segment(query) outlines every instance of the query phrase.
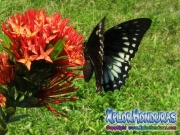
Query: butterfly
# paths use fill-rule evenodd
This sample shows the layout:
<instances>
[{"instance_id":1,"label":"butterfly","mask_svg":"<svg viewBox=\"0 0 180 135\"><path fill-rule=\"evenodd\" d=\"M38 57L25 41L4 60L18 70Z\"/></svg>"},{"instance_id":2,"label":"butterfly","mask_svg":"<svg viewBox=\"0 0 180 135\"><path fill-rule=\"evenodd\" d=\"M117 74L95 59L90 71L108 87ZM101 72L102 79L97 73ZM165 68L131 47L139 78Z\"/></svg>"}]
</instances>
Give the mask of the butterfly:
<instances>
[{"instance_id":1,"label":"butterfly","mask_svg":"<svg viewBox=\"0 0 180 135\"><path fill-rule=\"evenodd\" d=\"M120 89L125 83L126 78L128 78L128 73L131 68L130 63L131 59L135 56L135 54L138 50L138 48L142 39L144 35L150 27L152 22L151 19L147 18L140 18L127 21L123 23L117 25L111 28L104 32L105 22L106 17L104 17L97 25L93 30L89 38L85 44L84 54L85 62L83 69L84 78L86 82L90 81L94 71L95 75L97 91L100 92L102 91L102 86L104 89L104 91L113 91L116 89Z\"/></svg>"}]
</instances>

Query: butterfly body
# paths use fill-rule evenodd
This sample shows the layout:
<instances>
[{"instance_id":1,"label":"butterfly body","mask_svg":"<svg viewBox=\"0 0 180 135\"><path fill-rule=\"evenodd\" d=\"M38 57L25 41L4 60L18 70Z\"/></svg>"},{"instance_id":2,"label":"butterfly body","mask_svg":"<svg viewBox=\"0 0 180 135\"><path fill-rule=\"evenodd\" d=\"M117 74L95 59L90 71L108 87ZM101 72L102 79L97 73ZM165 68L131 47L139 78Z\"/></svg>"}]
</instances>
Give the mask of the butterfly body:
<instances>
[{"instance_id":1,"label":"butterfly body","mask_svg":"<svg viewBox=\"0 0 180 135\"><path fill-rule=\"evenodd\" d=\"M107 91L111 90L120 89L122 85L126 84L125 83L126 78L128 77L128 73L131 68L130 64L129 63L131 59L135 56L135 54L138 50L139 45L144 35L149 28L151 24L151 20L147 18L140 18L128 21L120 24L109 29L104 33L104 28L105 16L100 22L94 29L92 33L85 46L85 50L84 54L86 62L85 63L83 71L84 71L85 81L89 81L92 76L94 70L95 73L97 90L101 91L103 85L104 90ZM88 66L90 66L89 70Z\"/></svg>"}]
</instances>

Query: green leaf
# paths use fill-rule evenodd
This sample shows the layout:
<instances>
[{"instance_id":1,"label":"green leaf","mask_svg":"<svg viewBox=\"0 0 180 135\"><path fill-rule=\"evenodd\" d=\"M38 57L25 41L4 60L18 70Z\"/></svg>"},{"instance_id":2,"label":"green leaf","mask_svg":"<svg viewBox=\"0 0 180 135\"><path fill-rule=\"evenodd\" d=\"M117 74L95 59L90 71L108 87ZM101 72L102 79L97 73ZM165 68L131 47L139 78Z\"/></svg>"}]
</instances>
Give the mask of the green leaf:
<instances>
[{"instance_id":1,"label":"green leaf","mask_svg":"<svg viewBox=\"0 0 180 135\"><path fill-rule=\"evenodd\" d=\"M25 115L20 115L13 117L8 120L8 123L15 122L15 121L19 121L21 119L25 118L29 116L29 114L23 114Z\"/></svg>"},{"instance_id":2,"label":"green leaf","mask_svg":"<svg viewBox=\"0 0 180 135\"><path fill-rule=\"evenodd\" d=\"M39 103L37 98L31 97L27 97L29 98L25 98L24 100L18 102L17 105L18 107L27 108L38 107L42 107L43 105Z\"/></svg>"},{"instance_id":3,"label":"green leaf","mask_svg":"<svg viewBox=\"0 0 180 135\"><path fill-rule=\"evenodd\" d=\"M65 59L68 57L66 56L61 56L56 58L53 60Z\"/></svg>"},{"instance_id":4,"label":"green leaf","mask_svg":"<svg viewBox=\"0 0 180 135\"><path fill-rule=\"evenodd\" d=\"M3 95L7 94L7 89L3 87L0 85L0 93L5 94Z\"/></svg>"},{"instance_id":5,"label":"green leaf","mask_svg":"<svg viewBox=\"0 0 180 135\"><path fill-rule=\"evenodd\" d=\"M4 112L2 107L0 107L0 119L3 120L7 117L6 116ZM0 121L0 123L1 123L1 122Z\"/></svg>"},{"instance_id":6,"label":"green leaf","mask_svg":"<svg viewBox=\"0 0 180 135\"><path fill-rule=\"evenodd\" d=\"M65 40L66 39L62 39L60 40L55 44L53 52L51 54L51 58L55 60L56 60L61 52L64 48L63 42L64 44Z\"/></svg>"}]
</instances>

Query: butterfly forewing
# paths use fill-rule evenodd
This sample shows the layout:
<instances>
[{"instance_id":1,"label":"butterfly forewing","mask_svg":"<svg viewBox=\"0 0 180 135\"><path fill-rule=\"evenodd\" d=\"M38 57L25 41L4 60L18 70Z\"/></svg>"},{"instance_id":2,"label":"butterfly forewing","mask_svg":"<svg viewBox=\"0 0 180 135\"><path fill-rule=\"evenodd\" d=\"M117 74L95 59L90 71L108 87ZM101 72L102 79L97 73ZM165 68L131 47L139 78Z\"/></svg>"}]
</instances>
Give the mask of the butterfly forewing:
<instances>
[{"instance_id":1,"label":"butterfly forewing","mask_svg":"<svg viewBox=\"0 0 180 135\"><path fill-rule=\"evenodd\" d=\"M85 49L84 53L85 61L86 61L84 66L83 69L84 76L85 80L86 81L88 82L92 76L94 70L95 73L96 81L97 90L100 91L101 91L102 87L101 81L102 83L103 66L104 47L104 43L103 45L104 39L104 35L103 37L104 31L104 26L105 16L100 22L94 29L89 38L86 44L85 45Z\"/></svg>"},{"instance_id":2,"label":"butterfly forewing","mask_svg":"<svg viewBox=\"0 0 180 135\"><path fill-rule=\"evenodd\" d=\"M125 80L128 76L128 72L131 68L129 62L135 55L138 49L140 43L144 35L149 28L151 24L151 20L147 18L139 18L122 23L116 26L111 28L105 32L104 37L104 50L103 71L103 86L105 91L117 89L121 89L120 88L123 84L124 86Z\"/></svg>"}]
</instances>

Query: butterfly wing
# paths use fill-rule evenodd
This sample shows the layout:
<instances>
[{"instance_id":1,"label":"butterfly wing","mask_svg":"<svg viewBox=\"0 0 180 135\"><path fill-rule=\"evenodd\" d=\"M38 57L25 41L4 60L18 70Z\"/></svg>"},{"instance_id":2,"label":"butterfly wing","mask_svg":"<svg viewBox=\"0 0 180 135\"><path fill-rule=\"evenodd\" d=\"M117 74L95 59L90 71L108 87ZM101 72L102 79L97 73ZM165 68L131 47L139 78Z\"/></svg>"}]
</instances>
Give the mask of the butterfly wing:
<instances>
[{"instance_id":1,"label":"butterfly wing","mask_svg":"<svg viewBox=\"0 0 180 135\"><path fill-rule=\"evenodd\" d=\"M104 45L103 43L104 39L103 35L104 33L104 28L105 16L97 25L94 29L89 38L86 44L85 45L84 55L85 59L85 63L83 68L83 72L86 83L87 81L88 83L91 78L94 70L95 74L96 81L97 91L101 91L102 87L102 83L101 85L102 79L103 61L104 50L103 52Z\"/></svg>"},{"instance_id":2,"label":"butterfly wing","mask_svg":"<svg viewBox=\"0 0 180 135\"><path fill-rule=\"evenodd\" d=\"M138 48L143 37L146 32L149 28L151 24L151 20L147 18L139 18L122 23L116 26L111 28L105 32L104 37L104 50L103 71L103 86L105 91L120 89L121 86L125 84L125 80L128 76L128 72L131 68L129 62L135 55L135 54L138 50Z\"/></svg>"}]
</instances>

